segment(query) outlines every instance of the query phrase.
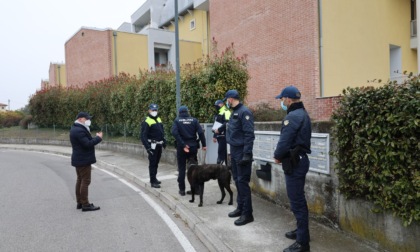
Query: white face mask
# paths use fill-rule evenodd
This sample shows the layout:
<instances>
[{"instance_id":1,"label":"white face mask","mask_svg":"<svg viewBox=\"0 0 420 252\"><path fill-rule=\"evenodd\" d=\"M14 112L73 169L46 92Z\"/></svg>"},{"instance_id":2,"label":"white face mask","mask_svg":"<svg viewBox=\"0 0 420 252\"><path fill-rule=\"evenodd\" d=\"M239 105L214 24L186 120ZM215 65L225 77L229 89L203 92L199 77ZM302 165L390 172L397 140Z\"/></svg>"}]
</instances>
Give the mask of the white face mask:
<instances>
[{"instance_id":1,"label":"white face mask","mask_svg":"<svg viewBox=\"0 0 420 252\"><path fill-rule=\"evenodd\" d=\"M91 125L91 120L86 120L84 124L85 126L90 127Z\"/></svg>"},{"instance_id":2,"label":"white face mask","mask_svg":"<svg viewBox=\"0 0 420 252\"><path fill-rule=\"evenodd\" d=\"M156 117L158 113L157 111L153 111L151 113L150 111L150 115L153 117Z\"/></svg>"}]
</instances>

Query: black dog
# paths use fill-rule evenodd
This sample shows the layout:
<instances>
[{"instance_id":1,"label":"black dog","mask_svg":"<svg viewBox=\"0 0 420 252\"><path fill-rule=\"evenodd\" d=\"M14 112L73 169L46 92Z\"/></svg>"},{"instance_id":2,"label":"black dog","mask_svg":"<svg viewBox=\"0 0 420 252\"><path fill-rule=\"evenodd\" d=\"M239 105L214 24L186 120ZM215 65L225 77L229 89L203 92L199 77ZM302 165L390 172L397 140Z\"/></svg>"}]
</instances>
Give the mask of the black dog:
<instances>
[{"instance_id":1,"label":"black dog","mask_svg":"<svg viewBox=\"0 0 420 252\"><path fill-rule=\"evenodd\" d=\"M194 202L194 197L197 189L200 196L200 202L198 206L200 207L203 205L203 201L204 183L211 179L215 180L216 178L218 181L219 187L221 191L222 197L220 201L217 201L217 204L221 204L224 199L226 194L224 188L228 191L230 196L229 205L233 205L233 193L230 187L231 175L228 167L223 165L215 164L201 165L195 164L191 164L188 169L187 176L189 182L191 187L191 192L192 198L189 202Z\"/></svg>"}]
</instances>

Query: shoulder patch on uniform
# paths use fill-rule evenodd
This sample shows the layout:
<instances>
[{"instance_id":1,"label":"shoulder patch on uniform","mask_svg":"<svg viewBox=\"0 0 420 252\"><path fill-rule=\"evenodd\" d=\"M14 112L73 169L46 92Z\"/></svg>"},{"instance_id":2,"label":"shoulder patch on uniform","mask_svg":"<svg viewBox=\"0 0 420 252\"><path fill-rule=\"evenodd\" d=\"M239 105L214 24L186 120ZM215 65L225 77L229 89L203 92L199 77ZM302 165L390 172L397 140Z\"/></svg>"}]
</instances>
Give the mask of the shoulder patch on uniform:
<instances>
[{"instance_id":1,"label":"shoulder patch on uniform","mask_svg":"<svg viewBox=\"0 0 420 252\"><path fill-rule=\"evenodd\" d=\"M248 116L247 114L245 117L246 120L249 120L250 118L249 114Z\"/></svg>"},{"instance_id":2,"label":"shoulder patch on uniform","mask_svg":"<svg viewBox=\"0 0 420 252\"><path fill-rule=\"evenodd\" d=\"M289 120L286 120L282 123L286 126L289 124Z\"/></svg>"}]
</instances>

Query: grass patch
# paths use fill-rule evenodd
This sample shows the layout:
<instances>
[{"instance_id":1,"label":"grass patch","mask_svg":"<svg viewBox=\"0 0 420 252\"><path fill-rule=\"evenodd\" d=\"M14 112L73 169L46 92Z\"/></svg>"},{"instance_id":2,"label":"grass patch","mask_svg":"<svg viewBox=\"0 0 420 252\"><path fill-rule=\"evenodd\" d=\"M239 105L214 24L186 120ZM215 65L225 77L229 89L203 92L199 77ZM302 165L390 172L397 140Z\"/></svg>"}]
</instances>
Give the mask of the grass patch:
<instances>
[{"instance_id":1,"label":"grass patch","mask_svg":"<svg viewBox=\"0 0 420 252\"><path fill-rule=\"evenodd\" d=\"M69 140L69 129L49 128L43 128L23 129L18 126L7 128L0 128L0 138L34 138L41 139L62 140ZM116 136L107 135L104 131L103 140L113 142L118 142L139 144L141 140L139 140L134 137ZM92 136L96 136L96 131L92 131Z\"/></svg>"}]
</instances>

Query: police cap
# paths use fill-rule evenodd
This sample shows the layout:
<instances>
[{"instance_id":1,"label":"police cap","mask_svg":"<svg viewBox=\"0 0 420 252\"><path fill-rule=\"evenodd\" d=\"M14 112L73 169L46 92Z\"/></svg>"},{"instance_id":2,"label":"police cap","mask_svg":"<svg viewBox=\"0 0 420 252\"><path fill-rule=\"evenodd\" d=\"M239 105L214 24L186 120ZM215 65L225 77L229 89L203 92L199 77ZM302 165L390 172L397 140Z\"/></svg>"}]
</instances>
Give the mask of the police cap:
<instances>
[{"instance_id":1,"label":"police cap","mask_svg":"<svg viewBox=\"0 0 420 252\"><path fill-rule=\"evenodd\" d=\"M214 105L217 106L224 103L223 102L222 100L221 100L217 100Z\"/></svg>"},{"instance_id":2,"label":"police cap","mask_svg":"<svg viewBox=\"0 0 420 252\"><path fill-rule=\"evenodd\" d=\"M156 111L158 110L158 105L157 104L153 104L153 103L149 105L149 110Z\"/></svg>"},{"instance_id":3,"label":"police cap","mask_svg":"<svg viewBox=\"0 0 420 252\"><path fill-rule=\"evenodd\" d=\"M226 97L222 100L225 101L229 98L239 99L237 100L241 99L240 98L239 94L237 90L230 90L226 92L225 96Z\"/></svg>"},{"instance_id":4,"label":"police cap","mask_svg":"<svg viewBox=\"0 0 420 252\"><path fill-rule=\"evenodd\" d=\"M284 88L281 93L277 96L274 98L279 99L285 97L293 99L299 99L301 98L301 94L297 88L293 86L289 86L285 88Z\"/></svg>"}]
</instances>

